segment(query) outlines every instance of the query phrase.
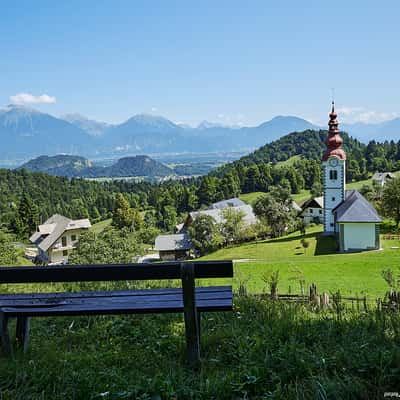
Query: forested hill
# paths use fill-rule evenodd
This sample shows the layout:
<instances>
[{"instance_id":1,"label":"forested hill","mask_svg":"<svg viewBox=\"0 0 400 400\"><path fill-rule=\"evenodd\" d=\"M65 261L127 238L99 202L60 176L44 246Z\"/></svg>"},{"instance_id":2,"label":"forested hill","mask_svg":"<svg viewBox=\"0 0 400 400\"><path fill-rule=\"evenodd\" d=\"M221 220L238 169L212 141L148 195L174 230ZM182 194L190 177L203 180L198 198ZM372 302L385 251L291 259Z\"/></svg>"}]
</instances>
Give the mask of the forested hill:
<instances>
[{"instance_id":1,"label":"forested hill","mask_svg":"<svg viewBox=\"0 0 400 400\"><path fill-rule=\"evenodd\" d=\"M325 141L328 132L323 130L318 131L312 130L308 130L301 132L293 132L261 147L252 153L241 158L231 164L241 164L247 166L259 162L276 164L277 163L298 155L305 159L320 160L326 148ZM366 145L351 137L345 133L341 133L344 143L344 147L347 153L358 152L364 153L366 149Z\"/></svg>"},{"instance_id":2,"label":"forested hill","mask_svg":"<svg viewBox=\"0 0 400 400\"><path fill-rule=\"evenodd\" d=\"M323 130L317 131L311 130L307 130L303 132L294 132L266 145L261 147L249 155L245 156L234 162L225 165L211 173L213 176L222 176L233 168L242 167L248 167L255 164L268 163L273 165L281 161L285 161L294 156L299 156L303 159L308 160L321 160L322 155L326 148L325 142L328 132ZM360 179L369 173L377 171L384 171L400 169L400 141L396 143L395 141L380 143L371 140L367 145L362 143L343 132L341 135L344 141L344 147L347 153L348 162L347 166L350 179Z\"/></svg>"},{"instance_id":3,"label":"forested hill","mask_svg":"<svg viewBox=\"0 0 400 400\"><path fill-rule=\"evenodd\" d=\"M58 176L90 178L105 177L124 177L135 176L158 177L162 177L174 175L174 171L170 168L159 162L145 155L140 155L129 157L120 158L115 164L107 167L93 166L92 162L80 156L66 155L57 155L55 156L41 156L29 161L18 168L25 169L34 172L43 172L52 175Z\"/></svg>"},{"instance_id":4,"label":"forested hill","mask_svg":"<svg viewBox=\"0 0 400 400\"><path fill-rule=\"evenodd\" d=\"M86 169L92 167L92 163L85 158L80 156L66 155L59 155L51 156L43 155L29 161L20 166L18 169L25 169L29 171L36 172L42 172L46 173L50 175L61 176L66 176L70 177L77 176L81 172Z\"/></svg>"}]
</instances>

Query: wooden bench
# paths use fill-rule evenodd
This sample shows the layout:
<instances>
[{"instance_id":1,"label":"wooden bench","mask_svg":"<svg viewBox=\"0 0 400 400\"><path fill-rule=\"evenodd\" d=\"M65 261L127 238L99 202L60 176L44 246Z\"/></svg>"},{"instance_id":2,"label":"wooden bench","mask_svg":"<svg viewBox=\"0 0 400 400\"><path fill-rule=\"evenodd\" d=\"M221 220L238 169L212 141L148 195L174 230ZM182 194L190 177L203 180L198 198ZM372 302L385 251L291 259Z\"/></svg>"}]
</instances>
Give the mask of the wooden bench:
<instances>
[{"instance_id":1,"label":"wooden bench","mask_svg":"<svg viewBox=\"0 0 400 400\"><path fill-rule=\"evenodd\" d=\"M200 359L200 316L202 312L232 311L232 286L222 286L195 287L195 278L224 278L233 276L232 261L212 261L208 262L172 262L152 264L96 265L37 267L0 267L0 283L7 284L106 281L128 281L181 279L181 287L171 288L136 290L41 293L16 293L0 294L0 332L3 350L8 354L12 354L13 350L10 339L8 325L10 318L17 318L16 329L16 344L26 352L28 346L30 318L35 317L120 314L184 313L187 349L187 359L190 365L196 365Z\"/></svg>"}]
</instances>

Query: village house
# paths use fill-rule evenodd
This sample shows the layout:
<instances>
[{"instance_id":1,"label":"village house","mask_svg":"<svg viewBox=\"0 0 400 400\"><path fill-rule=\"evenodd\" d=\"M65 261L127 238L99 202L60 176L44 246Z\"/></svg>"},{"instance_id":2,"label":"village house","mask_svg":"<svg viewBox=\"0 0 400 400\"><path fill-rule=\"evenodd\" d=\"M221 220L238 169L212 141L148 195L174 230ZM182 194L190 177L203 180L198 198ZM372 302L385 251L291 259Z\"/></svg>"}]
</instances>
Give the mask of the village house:
<instances>
[{"instance_id":1,"label":"village house","mask_svg":"<svg viewBox=\"0 0 400 400\"><path fill-rule=\"evenodd\" d=\"M242 212L244 217L243 218L243 222L245 226L249 226L255 224L258 220L253 211L252 206L245 203L241 200L237 198L234 198L226 200L211 204L207 209L189 213L184 223L178 226L177 225L178 232L182 232L186 231L196 218L201 215L208 215L212 217L216 223L220 224L224 222L223 210L229 207L230 208L238 212Z\"/></svg>"},{"instance_id":2,"label":"village house","mask_svg":"<svg viewBox=\"0 0 400 400\"><path fill-rule=\"evenodd\" d=\"M308 200L303 204L302 209L300 216L306 224L315 223L323 223L324 219L324 202L323 195L319 197L312 198Z\"/></svg>"},{"instance_id":3,"label":"village house","mask_svg":"<svg viewBox=\"0 0 400 400\"><path fill-rule=\"evenodd\" d=\"M189 257L189 253L192 246L190 238L187 233L177 233L179 234L161 235L157 236L155 240L155 245L154 249L159 252L159 256L161 261L178 261L187 259Z\"/></svg>"},{"instance_id":4,"label":"village house","mask_svg":"<svg viewBox=\"0 0 400 400\"><path fill-rule=\"evenodd\" d=\"M395 178L395 176L394 174L390 172L386 172L380 173L381 172L376 172L372 177L372 181L382 187L385 185L386 181Z\"/></svg>"},{"instance_id":5,"label":"village house","mask_svg":"<svg viewBox=\"0 0 400 400\"><path fill-rule=\"evenodd\" d=\"M38 231L33 234L30 238L30 242L36 245L38 249L38 261L47 264L66 264L68 261L68 257L71 252L77 245L81 234L91 228L91 222L87 219L73 220L58 214L56 214L51 217L43 224L38 226Z\"/></svg>"},{"instance_id":6,"label":"village house","mask_svg":"<svg viewBox=\"0 0 400 400\"><path fill-rule=\"evenodd\" d=\"M339 250L343 252L369 250L380 248L379 230L379 225L382 221L374 207L356 190L346 190L346 163L347 157L345 151L342 147L343 141L339 133L337 115L335 112L333 103L330 115L329 128L328 136L326 140L327 148L322 159L324 197L323 201L324 211L324 234L336 236L339 246Z\"/></svg>"}]
</instances>

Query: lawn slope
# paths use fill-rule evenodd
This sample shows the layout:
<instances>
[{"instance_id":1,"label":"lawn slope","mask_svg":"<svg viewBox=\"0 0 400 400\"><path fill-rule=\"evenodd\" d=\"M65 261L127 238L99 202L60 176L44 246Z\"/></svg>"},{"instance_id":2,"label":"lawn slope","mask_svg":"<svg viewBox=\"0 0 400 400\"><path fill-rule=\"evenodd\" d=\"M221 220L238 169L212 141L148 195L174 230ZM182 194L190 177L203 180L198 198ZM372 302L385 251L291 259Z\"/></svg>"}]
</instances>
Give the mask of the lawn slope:
<instances>
[{"instance_id":1,"label":"lawn slope","mask_svg":"<svg viewBox=\"0 0 400 400\"><path fill-rule=\"evenodd\" d=\"M307 286L314 282L320 291L333 292L340 290L343 295L365 294L371 299L383 297L387 287L381 276L382 269L389 269L398 270L400 265L400 250L392 247L400 247L400 242L395 240L386 241L382 240L383 250L348 254L336 254L333 238L321 236L321 226L308 229L306 237L310 244L305 254L300 241L302 237L298 232L282 238L249 243L222 249L203 257L204 260L235 260L235 285L244 284L251 293L260 293L267 289L266 284L263 279L265 275L279 269L280 279L278 288L281 293L300 293L300 280L305 280Z\"/></svg>"}]
</instances>

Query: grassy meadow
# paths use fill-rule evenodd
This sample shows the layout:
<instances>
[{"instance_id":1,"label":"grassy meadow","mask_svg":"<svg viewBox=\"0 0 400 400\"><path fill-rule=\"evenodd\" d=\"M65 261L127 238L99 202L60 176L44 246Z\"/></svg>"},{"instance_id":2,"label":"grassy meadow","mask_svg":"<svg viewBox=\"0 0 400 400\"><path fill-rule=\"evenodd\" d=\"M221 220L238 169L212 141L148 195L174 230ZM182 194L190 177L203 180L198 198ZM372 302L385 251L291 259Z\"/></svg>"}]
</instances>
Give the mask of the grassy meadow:
<instances>
[{"instance_id":1,"label":"grassy meadow","mask_svg":"<svg viewBox=\"0 0 400 400\"><path fill-rule=\"evenodd\" d=\"M283 293L300 293L300 280L304 280L307 287L314 282L320 292L335 292L339 290L344 295L365 295L372 300L383 297L388 288L381 276L381 270L390 268L400 273L400 242L396 240L382 240L383 250L348 254L336 254L334 239L321 235L322 227L312 227L307 230L306 238L309 243L309 248L304 250L300 241L302 237L298 232L281 238L249 243L221 249L202 258L206 260L218 260L231 259L235 260L235 276L234 283L236 287L243 283L250 293L261 293L269 289L263 278L274 270L279 270L279 277L278 292Z\"/></svg>"}]
</instances>

